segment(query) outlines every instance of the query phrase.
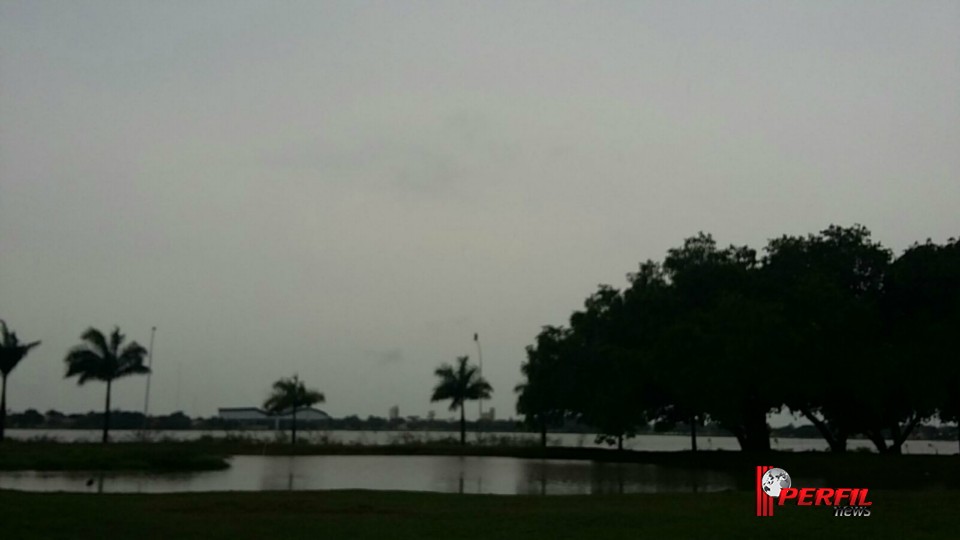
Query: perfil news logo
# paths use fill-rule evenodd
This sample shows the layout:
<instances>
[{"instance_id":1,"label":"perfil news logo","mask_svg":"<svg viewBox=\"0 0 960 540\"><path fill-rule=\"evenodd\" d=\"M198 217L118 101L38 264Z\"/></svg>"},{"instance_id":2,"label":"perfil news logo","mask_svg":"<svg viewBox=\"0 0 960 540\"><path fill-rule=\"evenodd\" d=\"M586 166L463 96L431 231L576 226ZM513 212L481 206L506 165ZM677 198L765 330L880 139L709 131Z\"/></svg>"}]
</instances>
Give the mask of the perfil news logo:
<instances>
[{"instance_id":1,"label":"perfil news logo","mask_svg":"<svg viewBox=\"0 0 960 540\"><path fill-rule=\"evenodd\" d=\"M870 517L872 502L867 500L868 488L795 488L791 486L791 478L785 470L769 466L756 466L756 515L765 517L774 515L774 501L778 501L777 506L783 506L789 501L798 506L832 506L836 517Z\"/></svg>"}]
</instances>

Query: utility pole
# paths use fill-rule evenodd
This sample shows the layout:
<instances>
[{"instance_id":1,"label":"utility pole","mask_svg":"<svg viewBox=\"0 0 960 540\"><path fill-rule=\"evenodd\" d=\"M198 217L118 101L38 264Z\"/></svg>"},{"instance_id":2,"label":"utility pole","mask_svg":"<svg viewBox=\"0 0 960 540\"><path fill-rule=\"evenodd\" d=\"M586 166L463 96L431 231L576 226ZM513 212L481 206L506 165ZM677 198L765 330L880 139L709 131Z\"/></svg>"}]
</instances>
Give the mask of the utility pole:
<instances>
[{"instance_id":1,"label":"utility pole","mask_svg":"<svg viewBox=\"0 0 960 540\"><path fill-rule=\"evenodd\" d=\"M482 379L482 370L483 366L481 345L480 344L478 333L474 333L474 339L478 352L479 374ZM481 423L483 419L483 401L481 397L478 401L479 414L477 426L478 432L478 439L481 431Z\"/></svg>"},{"instance_id":2,"label":"utility pole","mask_svg":"<svg viewBox=\"0 0 960 540\"><path fill-rule=\"evenodd\" d=\"M152 363L154 347L154 342L156 330L156 326L151 327L151 334L148 353L148 366L149 370L147 374L146 390L145 392L143 430L146 431L148 423L149 400L151 383L152 369Z\"/></svg>"}]
</instances>

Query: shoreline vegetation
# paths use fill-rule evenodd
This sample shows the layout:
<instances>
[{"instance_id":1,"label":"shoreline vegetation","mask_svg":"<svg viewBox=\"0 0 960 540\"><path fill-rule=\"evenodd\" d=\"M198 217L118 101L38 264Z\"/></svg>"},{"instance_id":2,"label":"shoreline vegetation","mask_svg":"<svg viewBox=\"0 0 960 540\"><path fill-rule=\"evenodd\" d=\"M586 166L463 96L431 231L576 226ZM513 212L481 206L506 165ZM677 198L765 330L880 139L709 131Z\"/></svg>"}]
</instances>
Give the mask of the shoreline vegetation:
<instances>
[{"instance_id":1,"label":"shoreline vegetation","mask_svg":"<svg viewBox=\"0 0 960 540\"><path fill-rule=\"evenodd\" d=\"M230 436L248 433L260 433L277 430L267 426L244 426L214 418L192 418L180 413L162 416L151 416L145 423L142 413L129 411L113 410L111 423L115 431L141 431L146 423L148 431L175 432L215 432ZM456 421L421 419L417 417L394 420L372 416L365 419L351 416L320 421L298 421L298 430L306 433L317 432L391 432L415 434L419 432L449 432L452 436L460 430ZM9 413L7 429L34 431L55 430L76 431L101 429L104 414L97 412L67 415L51 410L45 415L31 409L24 413ZM906 440L958 441L958 425L918 424ZM823 439L820 433L813 424L790 424L770 428L770 439ZM532 436L540 434L518 420L504 420L484 421L481 430L490 433ZM565 426L548 430L546 436L573 435L596 436L596 432L588 425L571 422ZM684 436L691 436L689 425L679 423L670 429L662 430L650 426L637 432L635 438L647 435ZM697 427L697 437L735 437L732 433L715 424L708 423ZM467 420L466 425L468 433L478 431L476 420ZM850 439L867 439L861 434L854 434ZM289 430L289 423L284 422L283 429ZM45 417L49 417L54 421L45 423Z\"/></svg>"},{"instance_id":2,"label":"shoreline vegetation","mask_svg":"<svg viewBox=\"0 0 960 540\"><path fill-rule=\"evenodd\" d=\"M488 539L573 538L607 539L724 537L749 538L770 535L780 538L834 537L926 540L954 538L959 520L955 511L960 504L959 492L870 491L875 511L868 519L836 518L830 508L788 506L777 508L775 519L761 520L754 516L753 492L670 494L537 496L507 496L364 491L225 493L138 495L0 492L0 512L5 534L12 538L78 539L112 537L124 538L165 539L327 538L382 539L385 535L396 540L428 538Z\"/></svg>"},{"instance_id":3,"label":"shoreline vegetation","mask_svg":"<svg viewBox=\"0 0 960 540\"><path fill-rule=\"evenodd\" d=\"M774 452L754 453L722 450L690 452L638 451L597 448L549 447L505 444L460 446L456 439L434 442L413 442L373 445L301 442L295 446L279 441L258 441L247 438L208 438L191 441L134 442L108 445L93 442L7 441L0 447L0 470L148 472L152 473L212 471L228 468L230 456L322 456L327 455L386 456L390 455L500 457L528 459L581 460L608 463L648 464L686 469L727 472L744 482L740 489L751 490L753 478L749 472L758 464L769 463L789 470L802 471L831 485L857 485L901 489L948 489L960 485L960 460L951 455L889 455L861 452L842 454L826 452Z\"/></svg>"}]
</instances>

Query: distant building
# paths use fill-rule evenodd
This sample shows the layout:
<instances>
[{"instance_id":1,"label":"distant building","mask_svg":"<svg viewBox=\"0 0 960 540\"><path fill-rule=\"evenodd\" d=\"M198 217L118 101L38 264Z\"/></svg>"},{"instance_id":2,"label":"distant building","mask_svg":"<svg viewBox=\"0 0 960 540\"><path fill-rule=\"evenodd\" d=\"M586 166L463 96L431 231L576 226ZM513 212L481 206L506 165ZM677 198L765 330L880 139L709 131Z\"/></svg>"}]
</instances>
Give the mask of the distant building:
<instances>
[{"instance_id":1,"label":"distant building","mask_svg":"<svg viewBox=\"0 0 960 540\"><path fill-rule=\"evenodd\" d=\"M390 407L388 415L389 420L398 420L399 418L399 406L395 405L391 407Z\"/></svg>"},{"instance_id":2,"label":"distant building","mask_svg":"<svg viewBox=\"0 0 960 540\"><path fill-rule=\"evenodd\" d=\"M255 427L279 429L293 420L292 410L289 409L278 414L271 414L257 407L241 407L237 408L218 408L219 418L224 421L234 424L240 427ZM297 421L298 427L308 427L312 423L329 420L330 416L326 412L310 407L297 409Z\"/></svg>"},{"instance_id":3,"label":"distant building","mask_svg":"<svg viewBox=\"0 0 960 540\"><path fill-rule=\"evenodd\" d=\"M435 411L432 411L432 410L428 412L427 419L429 421L434 421L436 416Z\"/></svg>"},{"instance_id":4,"label":"distant building","mask_svg":"<svg viewBox=\"0 0 960 540\"><path fill-rule=\"evenodd\" d=\"M495 416L495 409L494 407L490 407L487 411L482 413L481 418L483 420L489 421L493 421L496 419Z\"/></svg>"},{"instance_id":5,"label":"distant building","mask_svg":"<svg viewBox=\"0 0 960 540\"><path fill-rule=\"evenodd\" d=\"M230 422L236 422L244 425L269 424L272 420L264 410L256 407L240 407L236 408L218 408L219 419Z\"/></svg>"}]
</instances>

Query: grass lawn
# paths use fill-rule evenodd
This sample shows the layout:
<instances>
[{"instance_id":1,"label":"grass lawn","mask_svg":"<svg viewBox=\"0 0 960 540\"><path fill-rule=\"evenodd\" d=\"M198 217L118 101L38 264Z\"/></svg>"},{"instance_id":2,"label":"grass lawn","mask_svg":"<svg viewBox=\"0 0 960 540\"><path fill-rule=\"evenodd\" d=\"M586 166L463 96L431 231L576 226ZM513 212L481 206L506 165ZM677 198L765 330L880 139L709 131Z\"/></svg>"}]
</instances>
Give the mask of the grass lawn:
<instances>
[{"instance_id":1,"label":"grass lawn","mask_svg":"<svg viewBox=\"0 0 960 540\"><path fill-rule=\"evenodd\" d=\"M811 507L778 507L773 518L754 517L753 493L683 494L602 496L500 496L358 491L179 494L169 495L103 495L0 492L0 529L4 538L29 539L145 538L150 539L344 538L353 539L508 539L699 538L846 538L911 539L957 538L960 533L960 491L893 491L872 492L873 516L866 518L834 518L831 509Z\"/></svg>"}]
</instances>

